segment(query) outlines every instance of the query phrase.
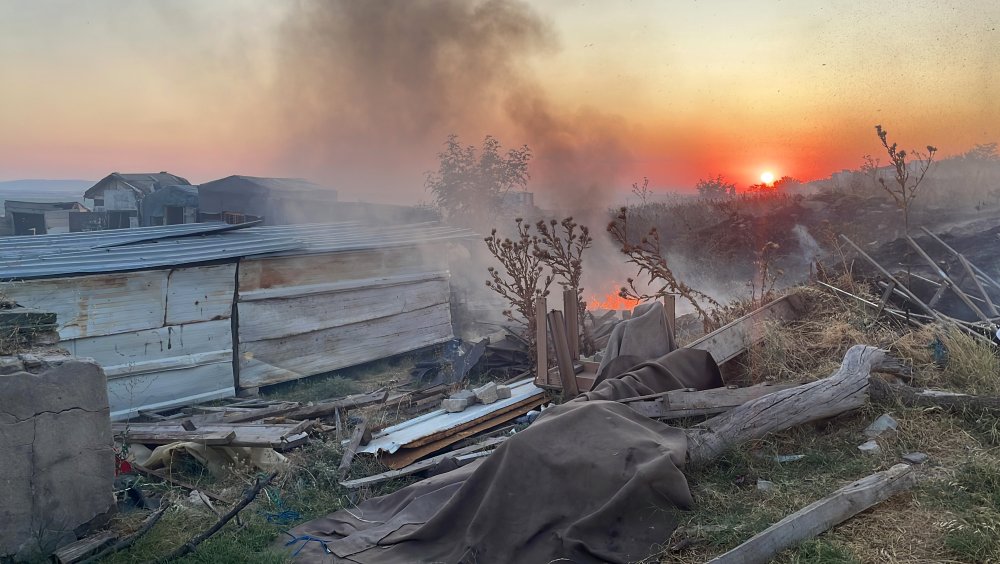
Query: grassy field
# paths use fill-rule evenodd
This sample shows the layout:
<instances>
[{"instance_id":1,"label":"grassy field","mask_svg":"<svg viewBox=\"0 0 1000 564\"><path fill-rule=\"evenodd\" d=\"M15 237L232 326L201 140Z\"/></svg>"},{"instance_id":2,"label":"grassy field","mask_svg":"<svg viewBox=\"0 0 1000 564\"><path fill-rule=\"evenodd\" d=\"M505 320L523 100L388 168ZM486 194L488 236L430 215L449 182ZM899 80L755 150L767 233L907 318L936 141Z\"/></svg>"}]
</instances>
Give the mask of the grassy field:
<instances>
[{"instance_id":1,"label":"grassy field","mask_svg":"<svg viewBox=\"0 0 1000 564\"><path fill-rule=\"evenodd\" d=\"M817 538L779 555L778 563L954 562L999 562L1000 558L1000 425L995 418L947 414L938 410L907 409L897 405L868 405L864 409L813 425L796 428L741 447L709 465L686 471L697 507L680 515L681 526L647 562L700 563L733 547L788 514L857 479L897 463L902 453L920 451L932 457L921 469L921 485L863 513ZM745 385L767 380L815 379L830 375L850 346L861 342L884 347L913 366L916 385L984 395L1000 395L1000 361L990 349L964 336L933 328L914 330L891 326L845 302L816 290L807 290L810 312L795 324L767 326L762 342L745 356L736 383ZM241 523L233 522L181 562L283 562L283 557L267 550L287 537L283 531L293 525L401 487L413 480L390 481L376 489L349 492L338 485L335 473L342 453L338 442L328 438L287 453L294 469L278 478L241 516ZM401 358L265 390L266 397L304 401L373 390L405 379L413 359ZM180 501L135 547L103 561L119 563L150 560L163 555L214 522L217 517L206 508ZM219 481L193 463L183 470L185 479L235 500L255 476L243 469ZM856 447L866 440L861 431L875 418L888 411L901 424L897 434L880 439L881 455L862 454ZM116 527L127 533L139 525L142 513L117 517ZM361 476L380 471L372 461L356 459L351 476ZM151 483L148 487L176 501L187 497L186 492ZM394 421L393 414L375 408L366 413L376 424ZM795 462L776 462L776 455L804 455ZM757 490L758 479L774 483L770 491Z\"/></svg>"}]
</instances>

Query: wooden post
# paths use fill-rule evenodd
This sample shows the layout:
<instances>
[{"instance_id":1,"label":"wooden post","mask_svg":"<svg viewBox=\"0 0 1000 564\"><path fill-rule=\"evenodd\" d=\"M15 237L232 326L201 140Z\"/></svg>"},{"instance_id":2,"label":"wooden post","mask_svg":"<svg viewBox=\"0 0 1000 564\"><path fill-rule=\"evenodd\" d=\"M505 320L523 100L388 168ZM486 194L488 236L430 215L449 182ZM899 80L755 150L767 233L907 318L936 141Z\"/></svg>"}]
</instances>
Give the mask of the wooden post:
<instances>
[{"instance_id":1,"label":"wooden post","mask_svg":"<svg viewBox=\"0 0 1000 564\"><path fill-rule=\"evenodd\" d=\"M934 269L941 280L942 285L949 287L952 291L980 320L989 325L990 321L987 317L969 298L944 271L934 261L916 242L912 237L907 236L906 239L913 249L923 258L926 263Z\"/></svg>"},{"instance_id":2,"label":"wooden post","mask_svg":"<svg viewBox=\"0 0 1000 564\"><path fill-rule=\"evenodd\" d=\"M672 294L663 295L663 304L669 330L672 337L676 340L676 296Z\"/></svg>"},{"instance_id":3,"label":"wooden post","mask_svg":"<svg viewBox=\"0 0 1000 564\"><path fill-rule=\"evenodd\" d=\"M709 564L764 564L771 561L775 555L784 549L816 536L855 515L887 499L895 494L909 489L917 483L917 474L914 468L906 464L897 464L887 470L875 473L843 487L832 494L792 514L735 548L709 561Z\"/></svg>"},{"instance_id":4,"label":"wooden post","mask_svg":"<svg viewBox=\"0 0 1000 564\"><path fill-rule=\"evenodd\" d=\"M547 301L545 297L536 297L535 302L535 321L536 375L535 381L537 385L550 385L548 371L548 359L547 357L548 347L546 327L546 317Z\"/></svg>"},{"instance_id":5,"label":"wooden post","mask_svg":"<svg viewBox=\"0 0 1000 564\"><path fill-rule=\"evenodd\" d=\"M565 325L562 312L553 309L548 315L549 327L552 333L558 368L564 396L569 399L575 398L579 393L574 366L566 339Z\"/></svg>"},{"instance_id":6,"label":"wooden post","mask_svg":"<svg viewBox=\"0 0 1000 564\"><path fill-rule=\"evenodd\" d=\"M576 292L571 289L563 291L563 308L565 320L567 341L571 356L574 361L580 357L580 346L577 298Z\"/></svg>"},{"instance_id":7,"label":"wooden post","mask_svg":"<svg viewBox=\"0 0 1000 564\"><path fill-rule=\"evenodd\" d=\"M958 257L959 261L966 273L967 278L971 278L977 290L986 302L987 309L992 317L1000 317L1000 313L996 308L989 295L972 269L972 266L964 256L960 254Z\"/></svg>"}]
</instances>

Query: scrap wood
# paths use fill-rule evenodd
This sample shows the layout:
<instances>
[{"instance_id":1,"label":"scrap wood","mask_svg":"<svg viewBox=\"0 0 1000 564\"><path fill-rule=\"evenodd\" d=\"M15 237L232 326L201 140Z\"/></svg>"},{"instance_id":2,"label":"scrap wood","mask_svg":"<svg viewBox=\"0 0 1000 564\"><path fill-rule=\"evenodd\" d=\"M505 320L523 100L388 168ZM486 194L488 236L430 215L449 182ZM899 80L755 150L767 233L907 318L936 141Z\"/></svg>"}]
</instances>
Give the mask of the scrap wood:
<instances>
[{"instance_id":1,"label":"scrap wood","mask_svg":"<svg viewBox=\"0 0 1000 564\"><path fill-rule=\"evenodd\" d=\"M116 429L116 435L121 437L124 441L145 444L167 444L175 442L193 442L210 446L231 445L236 437L235 431L229 430L204 430L188 431L179 424L175 427L141 428L135 428L133 423L133 427L121 431Z\"/></svg>"},{"instance_id":2,"label":"scrap wood","mask_svg":"<svg viewBox=\"0 0 1000 564\"><path fill-rule=\"evenodd\" d=\"M935 234L923 226L922 230L950 253L954 256L964 258L964 256L945 242ZM974 270L977 276L997 289L1000 290L1000 283L987 274L974 264L970 263L972 270Z\"/></svg>"},{"instance_id":3,"label":"scrap wood","mask_svg":"<svg viewBox=\"0 0 1000 564\"><path fill-rule=\"evenodd\" d=\"M93 535L89 536L67 545L60 548L53 554L54 559L60 564L70 564L82 561L94 553L102 550L112 544L118 539L119 535L112 531L104 531Z\"/></svg>"},{"instance_id":4,"label":"scrap wood","mask_svg":"<svg viewBox=\"0 0 1000 564\"><path fill-rule=\"evenodd\" d=\"M364 440L366 435L370 438L370 432L367 425L367 419L361 418L353 433L352 437L345 451L338 468L338 480L342 480L348 473L352 462L357 450Z\"/></svg>"},{"instance_id":5,"label":"scrap wood","mask_svg":"<svg viewBox=\"0 0 1000 564\"><path fill-rule=\"evenodd\" d=\"M869 394L873 400L885 403L893 403L897 402L908 407L922 407L940 408L950 412L993 413L1000 413L1000 397L979 396L948 392L942 392L915 388L904 384L893 384L880 379L873 378L870 382Z\"/></svg>"},{"instance_id":6,"label":"scrap wood","mask_svg":"<svg viewBox=\"0 0 1000 564\"><path fill-rule=\"evenodd\" d=\"M300 445L309 438L304 431L315 424L315 420L291 423L213 423L201 424L196 431L187 431L180 422L176 423L161 422L151 423L113 423L113 432L127 442L146 444L169 444L175 442L194 442L208 446L241 446L285 449Z\"/></svg>"},{"instance_id":7,"label":"scrap wood","mask_svg":"<svg viewBox=\"0 0 1000 564\"><path fill-rule=\"evenodd\" d=\"M190 491L198 491L210 499L227 504L231 502L229 500L216 494L199 487L175 478L161 471L148 468L135 462L131 462L131 465L134 470L142 475L155 477L177 487Z\"/></svg>"},{"instance_id":8,"label":"scrap wood","mask_svg":"<svg viewBox=\"0 0 1000 564\"><path fill-rule=\"evenodd\" d=\"M917 243L912 237L906 236L906 240L917 253L936 273L940 279L942 286L947 286L983 323L990 324L990 320L987 317L969 298L950 277Z\"/></svg>"},{"instance_id":9,"label":"scrap wood","mask_svg":"<svg viewBox=\"0 0 1000 564\"><path fill-rule=\"evenodd\" d=\"M168 562L180 558L189 553L194 551L198 545L213 535L240 512L244 508L255 499L263 487L267 486L278 474L276 471L271 473L263 480L257 478L253 487L249 489L239 503L223 516L209 529L193 537L185 543L164 557L157 559L157 563Z\"/></svg>"},{"instance_id":10,"label":"scrap wood","mask_svg":"<svg viewBox=\"0 0 1000 564\"><path fill-rule=\"evenodd\" d=\"M464 439L476 436L483 432L521 416L545 403L546 398L540 398L511 410L506 411L493 418L488 419L432 442L411 447L406 445L393 453L380 456L378 460L392 469L397 469L405 467L424 457L441 450Z\"/></svg>"},{"instance_id":11,"label":"scrap wood","mask_svg":"<svg viewBox=\"0 0 1000 564\"><path fill-rule=\"evenodd\" d=\"M170 503L162 503L159 508L145 519L139 529L130 535L120 540L113 545L105 548L98 553L84 560L84 564L90 564L98 561L112 554L126 549L130 547L152 528L159 520L170 506Z\"/></svg>"},{"instance_id":12,"label":"scrap wood","mask_svg":"<svg viewBox=\"0 0 1000 564\"><path fill-rule=\"evenodd\" d=\"M508 420L503 418L504 415L512 415L516 413L523 413L531 410L544 400L544 393L539 393L528 397L486 413L467 422L445 429L436 431L401 445L405 448L414 448L438 441L447 437L455 435L470 428L486 423L495 421L499 423ZM501 401L489 405L501 405ZM474 410L474 408L469 408L466 412Z\"/></svg>"},{"instance_id":13,"label":"scrap wood","mask_svg":"<svg viewBox=\"0 0 1000 564\"><path fill-rule=\"evenodd\" d=\"M556 358L559 377L565 396L569 399L577 397L580 392L576 379L574 361L567 338L566 326L562 312L553 309L547 316L549 330L556 354Z\"/></svg>"},{"instance_id":14,"label":"scrap wood","mask_svg":"<svg viewBox=\"0 0 1000 564\"><path fill-rule=\"evenodd\" d=\"M363 407L384 402L388 397L388 390L380 390L365 394L357 394L344 397L325 400L309 405L296 404L287 406L280 406L276 408L263 409L256 413L251 413L226 419L227 422L234 423L253 421L267 417L283 416L288 419L315 419L333 415L339 410Z\"/></svg>"},{"instance_id":15,"label":"scrap wood","mask_svg":"<svg viewBox=\"0 0 1000 564\"><path fill-rule=\"evenodd\" d=\"M456 457L477 452L497 446L505 441L508 437L494 437L477 444L458 449L423 460L396 470L392 470L371 476L352 480L343 481L339 482L344 487L352 489L383 482L400 477L409 475L432 468L447 458Z\"/></svg>"},{"instance_id":16,"label":"scrap wood","mask_svg":"<svg viewBox=\"0 0 1000 564\"><path fill-rule=\"evenodd\" d=\"M897 464L887 470L870 475L838 490L829 496L811 504L781 520L737 547L709 561L710 564L763 564L770 561L779 552L817 535L900 492L910 489L917 483L917 472L913 466L906 464Z\"/></svg>"},{"instance_id":17,"label":"scrap wood","mask_svg":"<svg viewBox=\"0 0 1000 564\"><path fill-rule=\"evenodd\" d=\"M686 347L708 351L720 366L745 351L750 345L763 339L765 335L764 331L755 330L761 324L768 321L790 321L800 318L806 309L804 296L798 292L792 292L694 341Z\"/></svg>"},{"instance_id":18,"label":"scrap wood","mask_svg":"<svg viewBox=\"0 0 1000 564\"><path fill-rule=\"evenodd\" d=\"M619 401L627 404L633 409L651 418L662 419L674 419L693 416L723 413L748 402L778 391L795 387L802 383L788 382L790 383L767 383L741 388L718 388L699 391L686 389L651 395L625 399Z\"/></svg>"}]
</instances>

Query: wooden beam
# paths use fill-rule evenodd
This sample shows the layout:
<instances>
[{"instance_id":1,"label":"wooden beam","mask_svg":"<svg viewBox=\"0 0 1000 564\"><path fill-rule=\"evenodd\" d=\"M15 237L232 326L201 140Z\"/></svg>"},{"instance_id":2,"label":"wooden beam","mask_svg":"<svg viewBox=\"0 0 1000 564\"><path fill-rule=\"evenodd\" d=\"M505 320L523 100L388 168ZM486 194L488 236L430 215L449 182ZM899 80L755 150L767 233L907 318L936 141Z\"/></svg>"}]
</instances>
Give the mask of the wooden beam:
<instances>
[{"instance_id":1,"label":"wooden beam","mask_svg":"<svg viewBox=\"0 0 1000 564\"><path fill-rule=\"evenodd\" d=\"M973 271L971 264L963 255L959 254L958 259L966 273L966 277L972 280L974 285L979 293L985 301L987 309L993 318L1000 316L1000 314L991 299L989 295L978 278Z\"/></svg>"},{"instance_id":2,"label":"wooden beam","mask_svg":"<svg viewBox=\"0 0 1000 564\"><path fill-rule=\"evenodd\" d=\"M553 310L548 313L548 324L552 335L563 393L568 400L579 396L579 391L575 376L575 369L566 338L564 318L561 311Z\"/></svg>"},{"instance_id":3,"label":"wooden beam","mask_svg":"<svg viewBox=\"0 0 1000 564\"><path fill-rule=\"evenodd\" d=\"M672 294L663 295L662 301L663 299L664 312L671 335L676 339L676 296Z\"/></svg>"},{"instance_id":4,"label":"wooden beam","mask_svg":"<svg viewBox=\"0 0 1000 564\"><path fill-rule=\"evenodd\" d=\"M941 283L949 288L980 320L989 325L991 323L989 319L969 298L948 275L916 242L912 237L906 236L906 239L911 246L924 260L930 266L936 270L936 272L941 279Z\"/></svg>"},{"instance_id":5,"label":"wooden beam","mask_svg":"<svg viewBox=\"0 0 1000 564\"><path fill-rule=\"evenodd\" d=\"M120 435L127 442L146 444L167 444L175 442L193 442L209 446L220 445L231 445L237 434L231 430L227 431L223 430L207 431L203 430L193 431L188 431L179 426L175 429L153 429L149 430L130 428Z\"/></svg>"},{"instance_id":6,"label":"wooden beam","mask_svg":"<svg viewBox=\"0 0 1000 564\"><path fill-rule=\"evenodd\" d=\"M563 307L566 331L566 336L571 358L575 361L580 357L579 348L580 338L578 312L578 297L575 291L568 289L563 291Z\"/></svg>"},{"instance_id":7,"label":"wooden beam","mask_svg":"<svg viewBox=\"0 0 1000 564\"><path fill-rule=\"evenodd\" d=\"M109 546L118 539L118 534L112 531L104 531L88 537L84 538L58 549L53 555L54 559L60 564L73 564L77 563Z\"/></svg>"},{"instance_id":8,"label":"wooden beam","mask_svg":"<svg viewBox=\"0 0 1000 564\"><path fill-rule=\"evenodd\" d=\"M840 523L896 494L909 489L917 483L917 473L913 466L906 464L897 464L887 470L873 474L852 483L786 517L737 547L709 561L709 564L764 564L771 561L775 555L781 551L814 537Z\"/></svg>"},{"instance_id":9,"label":"wooden beam","mask_svg":"<svg viewBox=\"0 0 1000 564\"><path fill-rule=\"evenodd\" d=\"M904 293L910 301L919 307L926 313L942 323L947 324L947 320L935 310L922 301L917 297L904 285L866 253L845 235L841 234L840 238L846 242L873 266L884 276L896 285L896 288Z\"/></svg>"},{"instance_id":10,"label":"wooden beam","mask_svg":"<svg viewBox=\"0 0 1000 564\"><path fill-rule=\"evenodd\" d=\"M960 253L945 242L932 232L926 228L922 227L921 229L928 235L947 250L950 253L955 256L960 256ZM1000 290L1000 283L988 275L977 266L974 264L970 263L973 270L984 280L996 288Z\"/></svg>"},{"instance_id":11,"label":"wooden beam","mask_svg":"<svg viewBox=\"0 0 1000 564\"><path fill-rule=\"evenodd\" d=\"M687 346L689 348L708 351L719 365L734 358L754 343L762 339L764 334L760 327L765 321L787 321L800 317L805 310L804 298L796 292L786 295L715 331L698 339Z\"/></svg>"},{"instance_id":12,"label":"wooden beam","mask_svg":"<svg viewBox=\"0 0 1000 564\"><path fill-rule=\"evenodd\" d=\"M543 295L535 298L535 320L536 324L535 331L536 359L535 384L539 386L551 385L548 372L548 345L546 323L547 300Z\"/></svg>"},{"instance_id":13,"label":"wooden beam","mask_svg":"<svg viewBox=\"0 0 1000 564\"><path fill-rule=\"evenodd\" d=\"M342 486L352 489L375 484L412 474L432 468L445 459L475 452L497 446L505 441L508 437L495 437L474 445L458 449L420 461L400 469L385 472L368 477L339 482Z\"/></svg>"},{"instance_id":14,"label":"wooden beam","mask_svg":"<svg viewBox=\"0 0 1000 564\"><path fill-rule=\"evenodd\" d=\"M351 439L345 451L338 468L338 480L342 480L346 476L350 469L351 464L355 455L365 436L368 433L367 420L362 418L354 431Z\"/></svg>"}]
</instances>

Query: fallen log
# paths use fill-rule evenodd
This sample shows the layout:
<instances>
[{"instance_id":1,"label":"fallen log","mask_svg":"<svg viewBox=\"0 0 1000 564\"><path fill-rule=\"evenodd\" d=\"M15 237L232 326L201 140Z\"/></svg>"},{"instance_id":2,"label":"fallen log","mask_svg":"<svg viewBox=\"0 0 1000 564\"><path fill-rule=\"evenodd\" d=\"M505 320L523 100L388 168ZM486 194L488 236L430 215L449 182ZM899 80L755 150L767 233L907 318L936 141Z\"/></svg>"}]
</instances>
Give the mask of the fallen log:
<instances>
[{"instance_id":1,"label":"fallen log","mask_svg":"<svg viewBox=\"0 0 1000 564\"><path fill-rule=\"evenodd\" d=\"M907 464L898 464L885 471L875 473L843 487L829 496L811 504L776 523L737 547L709 561L709 564L762 564L770 561L779 552L817 535L896 494L912 487L917 482L917 473L913 467Z\"/></svg>"},{"instance_id":2,"label":"fallen log","mask_svg":"<svg viewBox=\"0 0 1000 564\"><path fill-rule=\"evenodd\" d=\"M769 394L749 402L687 430L688 438L688 458L691 464L700 464L714 459L736 445L776 432L806 423L835 416L861 407L866 401L870 375L873 371L886 368L898 369L898 363L880 349L864 345L855 345L848 350L839 369L830 377Z\"/></svg>"},{"instance_id":3,"label":"fallen log","mask_svg":"<svg viewBox=\"0 0 1000 564\"><path fill-rule=\"evenodd\" d=\"M111 545L118 539L118 534L111 531L105 531L82 539L60 548L53 555L53 559L60 564L74 564L82 561L90 555Z\"/></svg>"},{"instance_id":4,"label":"fallen log","mask_svg":"<svg viewBox=\"0 0 1000 564\"><path fill-rule=\"evenodd\" d=\"M885 403L897 403L909 407L933 407L956 413L1000 413L1000 397L980 396L920 389L902 384L893 384L880 379L871 379L869 393L873 401L877 401Z\"/></svg>"},{"instance_id":5,"label":"fallen log","mask_svg":"<svg viewBox=\"0 0 1000 564\"><path fill-rule=\"evenodd\" d=\"M798 386L800 383L767 383L741 388L719 388L699 391L693 390L674 390L664 393L618 400L650 418L661 419L674 419L686 417L723 413L747 402L778 391Z\"/></svg>"}]
</instances>

